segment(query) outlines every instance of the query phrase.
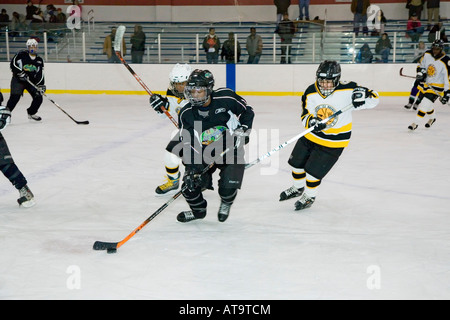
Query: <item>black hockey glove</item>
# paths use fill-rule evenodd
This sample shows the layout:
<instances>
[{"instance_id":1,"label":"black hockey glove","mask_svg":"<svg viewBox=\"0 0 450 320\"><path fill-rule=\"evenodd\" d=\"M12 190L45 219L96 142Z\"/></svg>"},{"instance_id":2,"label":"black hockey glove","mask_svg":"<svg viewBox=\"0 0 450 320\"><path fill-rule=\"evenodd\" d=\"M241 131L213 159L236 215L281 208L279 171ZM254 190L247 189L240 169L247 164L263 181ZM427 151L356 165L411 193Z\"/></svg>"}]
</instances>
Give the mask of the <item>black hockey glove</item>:
<instances>
[{"instance_id":1,"label":"black hockey glove","mask_svg":"<svg viewBox=\"0 0 450 320\"><path fill-rule=\"evenodd\" d=\"M426 69L424 68L418 68L417 70L416 79L420 82L425 82L427 75Z\"/></svg>"},{"instance_id":2,"label":"black hockey glove","mask_svg":"<svg viewBox=\"0 0 450 320\"><path fill-rule=\"evenodd\" d=\"M356 108L363 106L365 104L365 100L371 93L368 88L362 87L357 87L353 90L352 95L352 103L355 109Z\"/></svg>"},{"instance_id":3,"label":"black hockey glove","mask_svg":"<svg viewBox=\"0 0 450 320\"><path fill-rule=\"evenodd\" d=\"M201 174L203 166L199 165L188 165L190 166L186 166L185 173L183 179L183 181L186 186L188 190L192 192L202 186L202 176Z\"/></svg>"},{"instance_id":4,"label":"black hockey glove","mask_svg":"<svg viewBox=\"0 0 450 320\"><path fill-rule=\"evenodd\" d=\"M321 119L317 117L311 116L311 118L309 120L309 128L313 127L314 129L311 131L315 132L319 132L325 129L326 127L326 123L320 123Z\"/></svg>"},{"instance_id":5,"label":"black hockey glove","mask_svg":"<svg viewBox=\"0 0 450 320\"><path fill-rule=\"evenodd\" d=\"M163 106L167 111L169 108L169 102L167 98L168 97L164 97L158 94L152 94L149 99L151 107L158 113L161 114L163 113L162 108Z\"/></svg>"},{"instance_id":6,"label":"black hockey glove","mask_svg":"<svg viewBox=\"0 0 450 320\"><path fill-rule=\"evenodd\" d=\"M249 134L248 127L245 125L240 125L235 129L233 133L234 141L234 145L235 149L237 149L242 146L243 146L249 142Z\"/></svg>"},{"instance_id":7,"label":"black hockey glove","mask_svg":"<svg viewBox=\"0 0 450 320\"><path fill-rule=\"evenodd\" d=\"M443 104L447 104L449 102L450 98L450 90L448 90L444 92L444 96L441 99L441 103Z\"/></svg>"},{"instance_id":8,"label":"black hockey glove","mask_svg":"<svg viewBox=\"0 0 450 320\"><path fill-rule=\"evenodd\" d=\"M0 105L0 131L4 129L10 122L11 116L11 111L7 108L3 106L2 108Z\"/></svg>"},{"instance_id":9,"label":"black hockey glove","mask_svg":"<svg viewBox=\"0 0 450 320\"><path fill-rule=\"evenodd\" d=\"M27 81L29 78L25 71L21 71L21 72L16 74L16 75L20 81L22 81L27 82Z\"/></svg>"}]
</instances>

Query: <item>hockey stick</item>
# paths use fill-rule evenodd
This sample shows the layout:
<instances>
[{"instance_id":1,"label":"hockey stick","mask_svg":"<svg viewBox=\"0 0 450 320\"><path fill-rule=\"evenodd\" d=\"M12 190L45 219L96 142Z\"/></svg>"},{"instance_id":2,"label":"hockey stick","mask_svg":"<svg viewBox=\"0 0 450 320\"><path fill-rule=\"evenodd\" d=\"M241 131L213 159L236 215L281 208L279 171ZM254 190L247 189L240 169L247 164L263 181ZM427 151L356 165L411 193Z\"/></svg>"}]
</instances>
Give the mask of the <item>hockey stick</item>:
<instances>
[{"instance_id":1,"label":"hockey stick","mask_svg":"<svg viewBox=\"0 0 450 320\"><path fill-rule=\"evenodd\" d=\"M410 78L416 79L416 77L414 76L407 75L403 74L403 67L401 67L399 72L400 74L400 76Z\"/></svg>"},{"instance_id":2,"label":"hockey stick","mask_svg":"<svg viewBox=\"0 0 450 320\"><path fill-rule=\"evenodd\" d=\"M126 27L122 25L117 28L114 43L114 49L117 56L121 61L122 63L151 97L153 94L149 88L147 86L142 80L128 64L122 56L121 53L121 47ZM177 122L167 110L163 107L160 108L178 129L178 124Z\"/></svg>"},{"instance_id":3,"label":"hockey stick","mask_svg":"<svg viewBox=\"0 0 450 320\"><path fill-rule=\"evenodd\" d=\"M58 108L72 120L77 124L82 125L88 125L89 123L89 121L78 121L76 120L71 116L54 101L45 94L45 92L42 92L38 86L33 83L27 78L27 82L35 88L40 94L44 96L49 100Z\"/></svg>"},{"instance_id":4,"label":"hockey stick","mask_svg":"<svg viewBox=\"0 0 450 320\"><path fill-rule=\"evenodd\" d=\"M263 160L269 157L274 153L280 150L295 141L309 133L314 130L314 127L310 127L301 133L295 136L289 140L283 143L277 147L266 153L261 156L255 160L247 164L246 163L245 169L247 169L259 163ZM318 123L324 124L333 119L342 113L347 111L353 108L353 104L349 104L349 105L329 116L329 117L322 120Z\"/></svg>"},{"instance_id":5,"label":"hockey stick","mask_svg":"<svg viewBox=\"0 0 450 320\"><path fill-rule=\"evenodd\" d=\"M439 99L442 103L442 97L439 92L436 91L430 84L426 83L428 86L427 88L423 88L427 90L429 89L435 93L435 94L439 96ZM403 68L401 68L400 71L400 76L410 78L416 79L416 77L414 76L403 74ZM448 106L450 103L449 101L447 104Z\"/></svg>"},{"instance_id":6,"label":"hockey stick","mask_svg":"<svg viewBox=\"0 0 450 320\"><path fill-rule=\"evenodd\" d=\"M178 198L187 187L186 185L173 196L157 210L151 215L142 223L126 237L122 240L118 242L110 242L96 241L93 246L93 250L107 250L107 253L115 253L119 247L120 247L124 244L135 235L164 210L174 201ZM203 175L215 165L216 161L214 161L203 169L199 175ZM225 149L217 158L218 159L222 158L230 149L230 148Z\"/></svg>"}]
</instances>

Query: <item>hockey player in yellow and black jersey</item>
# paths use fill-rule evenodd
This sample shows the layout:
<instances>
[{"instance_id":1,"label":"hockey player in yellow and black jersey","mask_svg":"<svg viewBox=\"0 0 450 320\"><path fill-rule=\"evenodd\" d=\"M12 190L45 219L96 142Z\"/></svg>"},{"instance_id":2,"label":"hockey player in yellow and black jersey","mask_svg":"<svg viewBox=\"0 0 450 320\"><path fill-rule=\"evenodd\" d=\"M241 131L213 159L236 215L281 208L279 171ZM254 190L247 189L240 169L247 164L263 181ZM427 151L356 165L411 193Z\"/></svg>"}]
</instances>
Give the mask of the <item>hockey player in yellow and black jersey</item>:
<instances>
[{"instance_id":1,"label":"hockey player in yellow and black jersey","mask_svg":"<svg viewBox=\"0 0 450 320\"><path fill-rule=\"evenodd\" d=\"M15 55L11 61L10 65L13 76L11 82L11 93L6 107L12 112L23 94L24 90L28 91L32 97L32 101L30 107L27 109L28 117L31 121L42 121L41 117L37 115L37 113L43 101L42 94L46 89L44 77L44 63L41 57L37 55L38 43L37 39L31 38L26 42L27 49L19 52ZM30 81L37 86L39 90L32 86L28 81Z\"/></svg>"},{"instance_id":2,"label":"hockey player in yellow and black jersey","mask_svg":"<svg viewBox=\"0 0 450 320\"><path fill-rule=\"evenodd\" d=\"M316 73L316 82L308 87L302 97L302 112L301 117L303 125L307 128L314 127L314 130L298 140L292 152L288 161L292 168L293 186L284 191L280 195L280 201L282 201L296 197L302 196L295 204L295 210L299 210L309 208L315 200L320 182L336 163L344 149L349 143L352 127L352 115L351 111L344 112L325 124L318 123L322 120L351 104L357 109L367 109L374 108L379 102L378 92L359 86L354 82L340 83L341 69L338 62L326 60L320 64Z\"/></svg>"},{"instance_id":3,"label":"hockey player in yellow and black jersey","mask_svg":"<svg viewBox=\"0 0 450 320\"><path fill-rule=\"evenodd\" d=\"M166 93L166 98L158 94L153 94L150 98L150 104L154 110L162 116L166 117L161 108L164 107L174 119L178 119L178 115L181 109L189 102L184 95L184 89L192 70L191 66L187 64L181 64L177 63L173 68L169 75L170 85ZM164 161L167 179L166 182L160 185L155 190L156 195L166 195L172 193L178 189L180 184L180 175L179 168L181 161L178 155L173 153L174 148L179 144L179 136L177 133L167 145L164 157Z\"/></svg>"},{"instance_id":4,"label":"hockey player in yellow and black jersey","mask_svg":"<svg viewBox=\"0 0 450 320\"><path fill-rule=\"evenodd\" d=\"M423 99L417 112L415 122L408 126L408 129L412 131L416 130L421 123L426 121L426 117L430 118L425 124L425 128L429 128L435 123L436 119L434 107L434 102L440 97L442 104L447 104L450 99L450 58L444 53L444 42L439 39L433 42L430 50L425 52L418 65L416 78L419 82L418 88Z\"/></svg>"}]
</instances>

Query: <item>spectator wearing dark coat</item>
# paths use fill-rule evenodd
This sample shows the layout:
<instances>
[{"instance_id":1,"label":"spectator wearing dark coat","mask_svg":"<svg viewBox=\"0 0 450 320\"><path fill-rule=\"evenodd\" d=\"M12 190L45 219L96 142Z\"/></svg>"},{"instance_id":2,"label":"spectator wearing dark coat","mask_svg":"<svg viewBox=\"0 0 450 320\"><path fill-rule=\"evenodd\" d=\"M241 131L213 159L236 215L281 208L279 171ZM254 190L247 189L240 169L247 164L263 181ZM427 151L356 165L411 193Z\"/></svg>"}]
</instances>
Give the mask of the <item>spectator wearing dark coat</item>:
<instances>
[{"instance_id":1,"label":"spectator wearing dark coat","mask_svg":"<svg viewBox=\"0 0 450 320\"><path fill-rule=\"evenodd\" d=\"M142 29L142 25L135 25L134 29L134 33L132 34L130 39L131 47L131 51L132 63L142 63L143 61L143 57L145 50L146 35L145 34Z\"/></svg>"},{"instance_id":2,"label":"spectator wearing dark coat","mask_svg":"<svg viewBox=\"0 0 450 320\"><path fill-rule=\"evenodd\" d=\"M351 7L351 12L353 13L354 17L353 25L354 27L354 32L357 37L361 26L364 35L368 35L367 18L367 9L370 5L370 0L352 0Z\"/></svg>"},{"instance_id":3,"label":"spectator wearing dark coat","mask_svg":"<svg viewBox=\"0 0 450 320\"><path fill-rule=\"evenodd\" d=\"M240 62L241 48L239 41L236 41L235 37L233 32L229 32L228 37L228 39L224 42L222 46L221 57L222 61L225 57L226 63L231 63ZM237 51L237 59L235 59L235 51ZM237 50L235 50L236 46L235 45L237 42Z\"/></svg>"},{"instance_id":4,"label":"spectator wearing dark coat","mask_svg":"<svg viewBox=\"0 0 450 320\"><path fill-rule=\"evenodd\" d=\"M287 13L288 13L288 8L290 7L291 1L292 0L274 0L274 3L276 7L277 11L277 25L282 19L284 14Z\"/></svg>"}]
</instances>

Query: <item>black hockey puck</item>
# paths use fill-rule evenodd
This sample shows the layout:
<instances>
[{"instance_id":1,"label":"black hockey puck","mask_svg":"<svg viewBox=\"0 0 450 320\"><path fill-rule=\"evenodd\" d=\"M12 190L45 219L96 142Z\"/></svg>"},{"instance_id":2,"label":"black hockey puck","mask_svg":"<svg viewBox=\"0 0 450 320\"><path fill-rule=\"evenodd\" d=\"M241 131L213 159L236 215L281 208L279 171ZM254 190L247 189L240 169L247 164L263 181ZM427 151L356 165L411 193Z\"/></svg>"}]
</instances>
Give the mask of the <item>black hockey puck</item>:
<instances>
[{"instance_id":1,"label":"black hockey puck","mask_svg":"<svg viewBox=\"0 0 450 320\"><path fill-rule=\"evenodd\" d=\"M109 248L108 250L107 248L107 253L109 254L118 252L117 251L117 249L113 248Z\"/></svg>"}]
</instances>

